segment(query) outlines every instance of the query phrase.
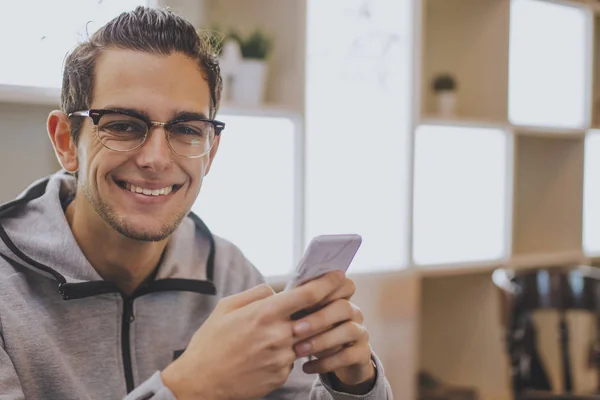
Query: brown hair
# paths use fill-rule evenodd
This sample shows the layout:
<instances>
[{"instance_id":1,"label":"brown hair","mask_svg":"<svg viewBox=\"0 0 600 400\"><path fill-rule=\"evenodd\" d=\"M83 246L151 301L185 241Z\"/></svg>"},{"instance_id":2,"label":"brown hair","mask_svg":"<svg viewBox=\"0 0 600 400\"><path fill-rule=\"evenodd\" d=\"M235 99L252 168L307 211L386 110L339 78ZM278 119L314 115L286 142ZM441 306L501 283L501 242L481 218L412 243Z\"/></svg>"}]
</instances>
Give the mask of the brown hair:
<instances>
[{"instance_id":1,"label":"brown hair","mask_svg":"<svg viewBox=\"0 0 600 400\"><path fill-rule=\"evenodd\" d=\"M210 118L214 118L219 106L222 87L222 80L215 50L212 46L209 34L199 35L192 24L168 10L139 6L132 11L122 13L102 27L87 40L76 47L67 57L65 62L61 95L61 110L68 114L75 111L88 109L93 97L95 63L103 49L116 48L140 51L162 55L168 55L174 52L181 52L196 61L209 85L211 99ZM82 119L77 118L72 120L71 135L75 143L77 143L81 126Z\"/></svg>"}]
</instances>

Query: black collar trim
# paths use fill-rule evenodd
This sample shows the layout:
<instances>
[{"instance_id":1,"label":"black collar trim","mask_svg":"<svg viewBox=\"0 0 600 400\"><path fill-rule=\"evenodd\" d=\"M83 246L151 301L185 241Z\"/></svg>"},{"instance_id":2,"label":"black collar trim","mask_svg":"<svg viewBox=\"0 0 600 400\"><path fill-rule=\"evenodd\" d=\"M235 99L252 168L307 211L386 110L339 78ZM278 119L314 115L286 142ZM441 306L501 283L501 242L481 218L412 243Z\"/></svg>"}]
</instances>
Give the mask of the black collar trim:
<instances>
[{"instance_id":1,"label":"black collar trim","mask_svg":"<svg viewBox=\"0 0 600 400\"><path fill-rule=\"evenodd\" d=\"M212 282L199 280L183 279L168 278L150 282L137 290L130 296L125 295L113 282L103 281L94 281L78 283L65 283L59 285L59 292L64 300L80 299L93 296L112 293L119 293L126 298L136 298L150 293L164 291L185 291L209 295L216 295L216 288Z\"/></svg>"}]
</instances>

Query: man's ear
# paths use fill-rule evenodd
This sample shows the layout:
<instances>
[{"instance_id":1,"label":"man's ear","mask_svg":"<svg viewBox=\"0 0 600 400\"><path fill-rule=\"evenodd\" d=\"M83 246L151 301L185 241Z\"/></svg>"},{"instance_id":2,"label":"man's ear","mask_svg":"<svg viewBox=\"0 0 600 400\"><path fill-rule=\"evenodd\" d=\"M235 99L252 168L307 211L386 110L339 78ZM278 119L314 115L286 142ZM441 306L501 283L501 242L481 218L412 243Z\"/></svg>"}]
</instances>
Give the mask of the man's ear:
<instances>
[{"instance_id":1,"label":"man's ear","mask_svg":"<svg viewBox=\"0 0 600 400\"><path fill-rule=\"evenodd\" d=\"M61 111L55 110L50 113L47 122L47 130L51 141L58 159L62 167L69 172L75 172L79 169L77 153L77 147L71 138L71 126L70 121L67 115Z\"/></svg>"},{"instance_id":2,"label":"man's ear","mask_svg":"<svg viewBox=\"0 0 600 400\"><path fill-rule=\"evenodd\" d=\"M209 159L208 164L205 171L205 176L208 175L208 174L210 170L219 146L221 135L217 136L209 154Z\"/></svg>"}]
</instances>

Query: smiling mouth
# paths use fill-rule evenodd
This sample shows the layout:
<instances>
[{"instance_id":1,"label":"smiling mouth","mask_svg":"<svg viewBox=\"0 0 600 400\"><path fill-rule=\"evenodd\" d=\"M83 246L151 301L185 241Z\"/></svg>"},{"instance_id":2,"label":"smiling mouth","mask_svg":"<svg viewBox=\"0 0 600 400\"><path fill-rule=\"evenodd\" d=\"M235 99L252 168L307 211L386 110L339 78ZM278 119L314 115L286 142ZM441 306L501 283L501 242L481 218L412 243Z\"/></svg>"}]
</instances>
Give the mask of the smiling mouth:
<instances>
[{"instance_id":1,"label":"smiling mouth","mask_svg":"<svg viewBox=\"0 0 600 400\"><path fill-rule=\"evenodd\" d=\"M183 185L177 185L177 184L158 189L149 189L137 186L124 181L115 180L116 184L123 189L135 193L148 196L163 196L168 195L177 191Z\"/></svg>"}]
</instances>

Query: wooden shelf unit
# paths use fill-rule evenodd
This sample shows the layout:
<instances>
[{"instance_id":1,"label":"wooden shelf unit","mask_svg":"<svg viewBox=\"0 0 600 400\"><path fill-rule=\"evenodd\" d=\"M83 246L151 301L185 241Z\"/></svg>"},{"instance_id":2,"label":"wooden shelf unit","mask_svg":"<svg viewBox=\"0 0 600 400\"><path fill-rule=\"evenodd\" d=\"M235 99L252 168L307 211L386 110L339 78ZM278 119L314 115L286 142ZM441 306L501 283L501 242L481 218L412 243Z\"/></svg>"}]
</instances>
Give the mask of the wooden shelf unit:
<instances>
[{"instance_id":1,"label":"wooden shelf unit","mask_svg":"<svg viewBox=\"0 0 600 400\"><path fill-rule=\"evenodd\" d=\"M354 276L358 289L354 299L364 311L371 329L375 350L381 350L396 398L416 398L416 374L426 368L444 382L476 387L482 400L510 399L509 373L501 322L501 301L491 279L491 272L497 267L529 268L570 265L589 262L600 266L600 257L584 254L582 243L585 139L592 128L600 128L600 3L595 1L529 0L585 11L590 15L589 47L586 51L586 91L577 101L584 104L586 117L582 126L561 126L553 124L514 124L510 118L510 86L511 2L520 0L405 0L414 8L414 56L413 63L414 99L411 124L413 133L422 125L457 127L501 128L509 134L511 140L504 159L508 183L506 207L502 216L506 221L506 250L503 257L473 262L441 262L435 265L414 266L414 260L390 273ZM267 98L268 103L296 113L305 119L307 15L307 0L204 0L203 25L216 23L223 27L235 26L246 32L260 26L277 38L275 52L271 62ZM450 118L437 115L432 79L440 73L452 73L458 81L458 108L456 116ZM573 79L573 73L555 79ZM399 158L409 153L399 149ZM533 19L531 32L536 32Z\"/></svg>"},{"instance_id":2,"label":"wooden shelf unit","mask_svg":"<svg viewBox=\"0 0 600 400\"><path fill-rule=\"evenodd\" d=\"M420 307L420 356L418 365L448 383L475 387L483 400L511 399L508 363L501 323L501 306L498 289L492 284L491 273L496 266L518 269L575 265L593 262L600 266L598 258L592 259L584 252L582 239L583 219L585 139L591 128L600 126L600 10L597 2L577 1L530 0L584 11L592 26L586 38L590 45L585 49L586 89L576 101L585 105L583 112L592 118L579 126L568 127L551 124L513 124L509 118L510 86L511 0L420 0L422 16L420 52L422 66L421 70L419 124L435 124L453 126L476 126L503 125L514 137L513 151L507 153L507 161L513 168L510 178L512 195L505 217L510 224L510 244L503 266L492 261L468 268L460 263L433 269L422 268ZM458 79L458 109L455 118L436 117L431 81L436 73L450 73ZM579 359L574 371L586 379L575 382L581 388L594 386ZM551 342L545 340L541 351L551 359L555 352ZM559 373L551 369L550 374L554 380L560 379ZM532 20L531 30L534 35L536 21ZM555 325L548 325L549 330L555 329ZM569 76L554 79L573 79Z\"/></svg>"}]
</instances>

